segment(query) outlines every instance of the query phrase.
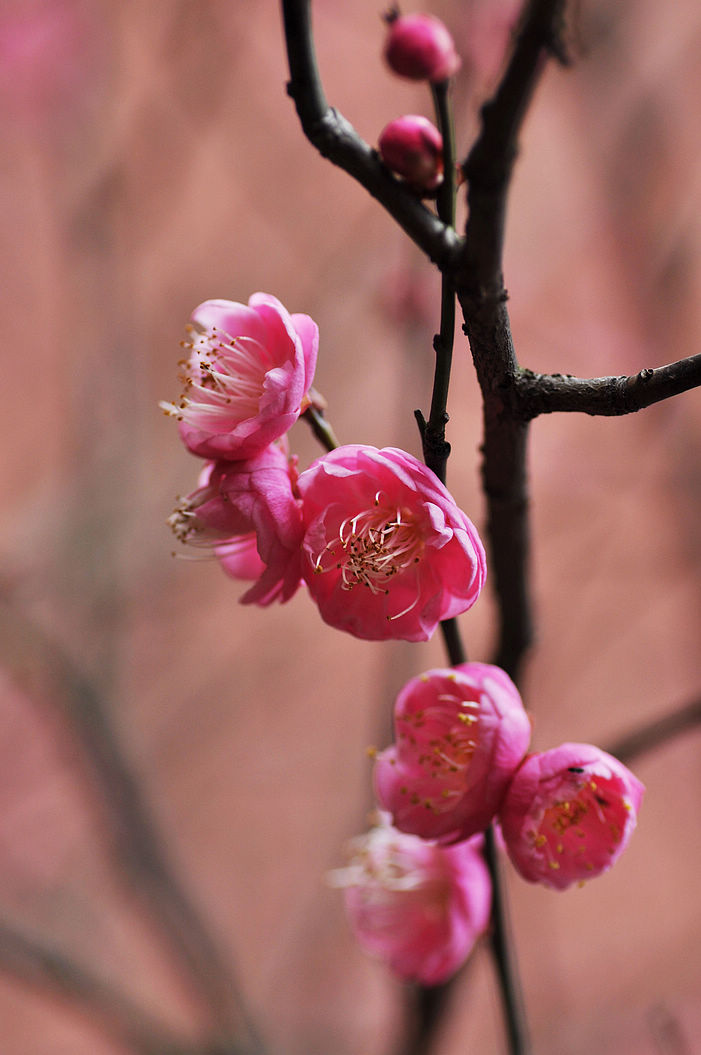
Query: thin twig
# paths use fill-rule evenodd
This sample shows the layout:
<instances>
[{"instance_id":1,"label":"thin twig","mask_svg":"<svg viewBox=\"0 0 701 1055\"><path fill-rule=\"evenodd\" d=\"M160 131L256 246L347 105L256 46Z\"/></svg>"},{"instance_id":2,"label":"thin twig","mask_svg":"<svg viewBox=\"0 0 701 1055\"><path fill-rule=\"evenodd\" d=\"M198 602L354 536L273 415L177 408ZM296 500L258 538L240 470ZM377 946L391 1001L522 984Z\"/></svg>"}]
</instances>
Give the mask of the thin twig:
<instances>
[{"instance_id":1,"label":"thin twig","mask_svg":"<svg viewBox=\"0 0 701 1055\"><path fill-rule=\"evenodd\" d=\"M635 375L591 378L586 379L567 375L534 373L528 370L520 370L515 379L516 412L525 419L531 419L541 414L557 412L581 412L592 415L617 416L635 412L663 400L701 386L701 352L679 361L652 369L644 369Z\"/></svg>"},{"instance_id":2,"label":"thin twig","mask_svg":"<svg viewBox=\"0 0 701 1055\"><path fill-rule=\"evenodd\" d=\"M455 292L448 276L444 273L442 277L440 323L439 332L434 336L433 345L436 356L431 404L428 421L424 423L418 411L416 416L420 426L424 459L428 467L445 483L450 446L445 437L446 425L448 421L447 404L452 363L455 327ZM443 140L443 155L444 177L437 196L437 206L439 217L445 224L453 228L455 223L455 151L452 114L449 102L449 81L443 81L431 86L437 121Z\"/></svg>"},{"instance_id":3,"label":"thin twig","mask_svg":"<svg viewBox=\"0 0 701 1055\"><path fill-rule=\"evenodd\" d=\"M303 131L319 153L347 172L380 202L419 247L443 269L457 256L460 240L455 232L426 207L406 185L396 178L382 162L374 149L361 138L345 117L327 103L319 76L313 41L309 0L281 0L290 76L287 91L294 101Z\"/></svg>"},{"instance_id":4,"label":"thin twig","mask_svg":"<svg viewBox=\"0 0 701 1055\"><path fill-rule=\"evenodd\" d=\"M531 1049L526 1023L523 1000L518 973L515 969L513 950L513 943L510 937L510 927L507 915L506 900L503 894L499 860L493 828L491 827L485 832L485 858L490 873L493 900L490 939L493 957L498 976L509 1045L510 1055L528 1055Z\"/></svg>"},{"instance_id":5,"label":"thin twig","mask_svg":"<svg viewBox=\"0 0 701 1055\"><path fill-rule=\"evenodd\" d=\"M447 404L452 362L456 318L455 292L447 275L442 274L440 324L439 331L434 337L435 367L429 420L425 422L419 410L415 412L421 433L424 461L442 482L446 483L447 463L451 448L444 435L448 421ZM429 987L417 985L411 988L407 995L409 1034L403 1055L429 1055L456 979L451 979L438 986ZM444 177L437 196L438 217L452 228L455 223L455 149L452 112L449 101L449 81L442 81L431 86L437 123L443 139L443 157ZM467 654L456 618L441 621L440 627L450 664L454 666L467 660Z\"/></svg>"},{"instance_id":6,"label":"thin twig","mask_svg":"<svg viewBox=\"0 0 701 1055\"><path fill-rule=\"evenodd\" d=\"M309 425L313 434L327 452L334 450L340 445L331 426L321 411L313 406L309 406L301 416Z\"/></svg>"}]
</instances>

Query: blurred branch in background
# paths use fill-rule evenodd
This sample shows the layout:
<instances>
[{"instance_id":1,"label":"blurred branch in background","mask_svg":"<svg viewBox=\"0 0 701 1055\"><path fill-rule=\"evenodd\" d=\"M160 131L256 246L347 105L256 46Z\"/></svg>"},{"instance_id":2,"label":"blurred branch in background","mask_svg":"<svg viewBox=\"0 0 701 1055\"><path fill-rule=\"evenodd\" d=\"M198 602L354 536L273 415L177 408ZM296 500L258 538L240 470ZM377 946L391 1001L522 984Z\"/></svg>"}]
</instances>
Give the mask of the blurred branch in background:
<instances>
[{"instance_id":1,"label":"blurred branch in background","mask_svg":"<svg viewBox=\"0 0 701 1055\"><path fill-rule=\"evenodd\" d=\"M92 682L60 647L4 599L0 604L0 637L4 667L31 685L41 684L42 698L58 706L70 737L77 742L94 797L89 804L98 808L120 880L126 883L131 897L139 904L148 924L159 932L189 988L195 993L206 1014L216 1050L233 1055L263 1052L262 1043L245 1007L229 958L218 946L205 921L176 876L167 856L156 822L150 815L137 779L121 750L105 703ZM107 995L74 965L55 956L57 978L74 979L70 988L75 997L82 990L104 1014ZM26 965L37 967L54 962L49 954L30 956L31 944L6 930L5 934L15 942L8 950L24 948ZM121 1010L120 1022L127 1023L126 1005L114 996L114 1007Z\"/></svg>"},{"instance_id":2,"label":"blurred branch in background","mask_svg":"<svg viewBox=\"0 0 701 1055\"><path fill-rule=\"evenodd\" d=\"M74 1012L101 1026L112 1036L123 1042L138 1055L185 1055L186 1050L195 1054L192 1048L186 1049L164 1024L153 1020L144 1011L109 984L102 980L61 951L23 932L14 925L0 918L0 971L53 1001L58 1000L67 1003Z\"/></svg>"},{"instance_id":3,"label":"blurred branch in background","mask_svg":"<svg viewBox=\"0 0 701 1055\"><path fill-rule=\"evenodd\" d=\"M641 724L628 733L611 743L607 750L613 755L626 763L647 753L663 746L669 741L677 737L701 724L701 696L683 705L660 718Z\"/></svg>"}]
</instances>

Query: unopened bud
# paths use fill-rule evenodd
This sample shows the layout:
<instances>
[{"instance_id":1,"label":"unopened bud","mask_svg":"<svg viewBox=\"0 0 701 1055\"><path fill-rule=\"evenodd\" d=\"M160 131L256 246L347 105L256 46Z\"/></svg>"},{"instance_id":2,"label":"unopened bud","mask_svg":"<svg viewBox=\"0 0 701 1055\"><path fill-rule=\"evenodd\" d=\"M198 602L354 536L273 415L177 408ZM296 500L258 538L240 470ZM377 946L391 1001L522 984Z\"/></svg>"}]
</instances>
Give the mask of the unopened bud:
<instances>
[{"instance_id":1,"label":"unopened bud","mask_svg":"<svg viewBox=\"0 0 701 1055\"><path fill-rule=\"evenodd\" d=\"M461 60L456 51L453 39L445 24L435 16L424 14L397 15L395 11L386 16L389 28L384 53L387 63L396 74L414 80L443 81L455 74L461 65Z\"/></svg>"},{"instance_id":2,"label":"unopened bud","mask_svg":"<svg viewBox=\"0 0 701 1055\"><path fill-rule=\"evenodd\" d=\"M437 128L425 117L418 115L406 115L391 122L383 129L378 142L379 152L386 165L395 173L401 176L414 188L421 191L434 190L443 179L443 140Z\"/></svg>"}]
</instances>

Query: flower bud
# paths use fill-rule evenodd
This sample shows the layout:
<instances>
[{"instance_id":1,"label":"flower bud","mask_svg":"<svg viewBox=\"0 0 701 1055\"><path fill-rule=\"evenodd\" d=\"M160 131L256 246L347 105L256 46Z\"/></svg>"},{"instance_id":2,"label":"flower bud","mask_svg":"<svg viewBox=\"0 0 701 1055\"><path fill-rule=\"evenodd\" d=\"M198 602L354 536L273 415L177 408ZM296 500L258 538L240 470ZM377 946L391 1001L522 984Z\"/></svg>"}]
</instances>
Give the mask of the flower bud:
<instances>
[{"instance_id":1,"label":"flower bud","mask_svg":"<svg viewBox=\"0 0 701 1055\"><path fill-rule=\"evenodd\" d=\"M644 789L640 782L620 761L589 744L567 743L555 749L528 756L514 777L500 812L500 822L508 853L515 867L525 879L563 890L574 882L596 877L609 869L624 850L634 829Z\"/></svg>"},{"instance_id":2,"label":"flower bud","mask_svg":"<svg viewBox=\"0 0 701 1055\"><path fill-rule=\"evenodd\" d=\"M391 122L383 129L378 142L379 152L384 162L393 172L402 177L417 190L433 190L443 179L443 141L439 132L427 118L419 115L406 115Z\"/></svg>"},{"instance_id":3,"label":"flower bud","mask_svg":"<svg viewBox=\"0 0 701 1055\"><path fill-rule=\"evenodd\" d=\"M414 80L443 81L455 74L461 65L461 60L456 51L452 36L443 22L434 16L420 13L401 16L392 11L387 17L389 28L383 55L392 71L401 76Z\"/></svg>"}]
</instances>

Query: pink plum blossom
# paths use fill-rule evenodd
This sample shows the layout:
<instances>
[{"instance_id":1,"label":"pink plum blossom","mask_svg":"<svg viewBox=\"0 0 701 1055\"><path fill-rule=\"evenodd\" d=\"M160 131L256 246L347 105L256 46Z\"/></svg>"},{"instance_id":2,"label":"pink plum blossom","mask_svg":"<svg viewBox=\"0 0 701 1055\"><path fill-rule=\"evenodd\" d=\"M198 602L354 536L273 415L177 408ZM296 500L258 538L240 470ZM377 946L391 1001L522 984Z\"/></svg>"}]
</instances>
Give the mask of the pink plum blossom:
<instances>
[{"instance_id":1,"label":"pink plum blossom","mask_svg":"<svg viewBox=\"0 0 701 1055\"><path fill-rule=\"evenodd\" d=\"M418 191L433 190L439 185L443 177L443 142L441 134L431 121L420 115L406 115L389 122L381 132L378 142L379 153L386 165L395 173L402 177Z\"/></svg>"},{"instance_id":2,"label":"pink plum blossom","mask_svg":"<svg viewBox=\"0 0 701 1055\"><path fill-rule=\"evenodd\" d=\"M168 522L179 540L190 545L199 545L215 552L228 574L235 578L257 580L241 599L242 603L268 604L275 600L286 601L295 593L301 582L300 564L303 529L299 503L295 495L296 466L288 456L285 443L271 445L254 458L240 462L209 462L201 472L198 488L179 503Z\"/></svg>"},{"instance_id":3,"label":"pink plum blossom","mask_svg":"<svg viewBox=\"0 0 701 1055\"><path fill-rule=\"evenodd\" d=\"M299 476L297 487L302 501L304 525L302 572L323 619L330 625L368 640L401 639L416 641L429 639L439 622L471 608L479 594L486 576L486 557L476 529L432 471L403 450L348 444L321 457Z\"/></svg>"},{"instance_id":4,"label":"pink plum blossom","mask_svg":"<svg viewBox=\"0 0 701 1055\"><path fill-rule=\"evenodd\" d=\"M476 941L488 926L491 903L491 886L488 872L480 851L482 843L481 837L446 848L398 831L383 818L381 824L351 842L349 866L330 875L332 884L345 888L346 910L356 937L367 952L385 961L393 972L402 979L434 986L450 977L467 959Z\"/></svg>"},{"instance_id":5,"label":"pink plum blossom","mask_svg":"<svg viewBox=\"0 0 701 1055\"><path fill-rule=\"evenodd\" d=\"M384 56L391 70L398 75L414 80L443 81L455 74L461 66L461 60L456 50L452 36L443 22L433 15L420 13L403 15L392 12L387 18L388 30L384 51Z\"/></svg>"},{"instance_id":6,"label":"pink plum blossom","mask_svg":"<svg viewBox=\"0 0 701 1055\"><path fill-rule=\"evenodd\" d=\"M391 813L394 825L404 832L444 842L464 839L486 829L499 808L510 781L526 753L530 738L530 722L515 685L501 668L481 663L466 663L452 669L433 669L409 681L397 697L394 715L397 742L377 757L374 778L379 803Z\"/></svg>"},{"instance_id":7,"label":"pink plum blossom","mask_svg":"<svg viewBox=\"0 0 701 1055\"><path fill-rule=\"evenodd\" d=\"M644 790L640 781L618 760L591 744L567 743L555 749L529 756L515 775L500 812L500 822L508 853L517 870L525 879L563 890L574 882L595 877L609 869L625 848L634 829Z\"/></svg>"},{"instance_id":8,"label":"pink plum blossom","mask_svg":"<svg viewBox=\"0 0 701 1055\"><path fill-rule=\"evenodd\" d=\"M178 403L160 403L166 413L177 418L181 437L187 448L195 454L208 459L243 460L254 456L289 430L304 409L314 373L318 348L318 328L308 315L290 313L274 296L257 292L250 297L248 306L227 300L211 300L203 303L192 313L188 339L183 344L190 354L182 363L184 390Z\"/></svg>"}]
</instances>

